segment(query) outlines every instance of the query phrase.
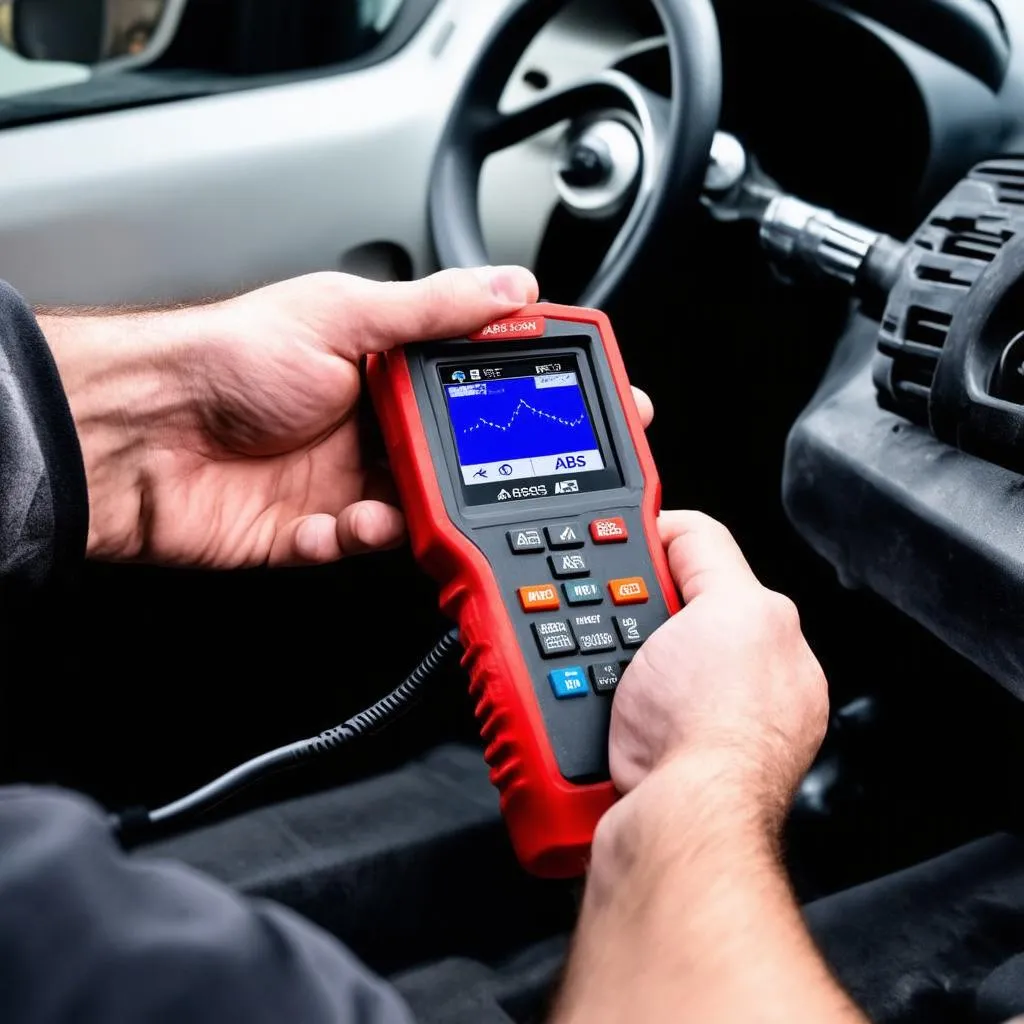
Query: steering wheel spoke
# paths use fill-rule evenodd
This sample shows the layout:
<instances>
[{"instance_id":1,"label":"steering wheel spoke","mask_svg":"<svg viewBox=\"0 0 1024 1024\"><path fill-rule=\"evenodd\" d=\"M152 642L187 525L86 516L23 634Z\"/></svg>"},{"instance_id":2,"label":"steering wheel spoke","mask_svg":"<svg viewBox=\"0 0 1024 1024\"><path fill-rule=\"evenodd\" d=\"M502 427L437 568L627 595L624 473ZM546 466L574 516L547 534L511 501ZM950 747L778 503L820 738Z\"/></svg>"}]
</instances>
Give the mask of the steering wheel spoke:
<instances>
[{"instance_id":1,"label":"steering wheel spoke","mask_svg":"<svg viewBox=\"0 0 1024 1024\"><path fill-rule=\"evenodd\" d=\"M439 262L445 266L469 266L488 262L478 203L480 178L486 158L566 121L571 124L559 154L566 166L552 168L564 207L586 218L620 217L627 201L633 200L620 231L580 299L582 305L604 306L640 258L660 252L660 239L697 200L702 186L721 105L721 51L712 0L653 0L663 22L672 65L672 100L654 93L620 71L611 70L569 86L522 109L504 115L498 111L499 96L530 41L567 0L519 0L491 37L456 101L435 162L429 197L431 230ZM634 0L618 0L628 7Z\"/></svg>"},{"instance_id":2,"label":"steering wheel spoke","mask_svg":"<svg viewBox=\"0 0 1024 1024\"><path fill-rule=\"evenodd\" d=\"M485 156L506 149L544 131L560 122L577 118L595 109L630 108L629 100L610 80L599 77L572 85L537 102L508 114L496 113L481 124L476 141L478 155Z\"/></svg>"}]
</instances>

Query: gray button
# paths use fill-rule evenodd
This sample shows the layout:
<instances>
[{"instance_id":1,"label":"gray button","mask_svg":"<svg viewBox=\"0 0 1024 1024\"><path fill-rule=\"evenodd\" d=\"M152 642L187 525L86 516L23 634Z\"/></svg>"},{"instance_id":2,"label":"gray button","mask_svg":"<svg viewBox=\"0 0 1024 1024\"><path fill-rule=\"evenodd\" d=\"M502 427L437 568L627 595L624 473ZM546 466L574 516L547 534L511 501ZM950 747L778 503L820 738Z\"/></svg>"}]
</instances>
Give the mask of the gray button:
<instances>
[{"instance_id":1,"label":"gray button","mask_svg":"<svg viewBox=\"0 0 1024 1024\"><path fill-rule=\"evenodd\" d=\"M568 623L564 620L539 623L534 623L532 627L542 658L554 658L576 654L578 649L576 642Z\"/></svg>"},{"instance_id":2,"label":"gray button","mask_svg":"<svg viewBox=\"0 0 1024 1024\"><path fill-rule=\"evenodd\" d=\"M591 665L589 672L595 692L605 694L614 692L620 682L627 663L613 662Z\"/></svg>"},{"instance_id":3,"label":"gray button","mask_svg":"<svg viewBox=\"0 0 1024 1024\"><path fill-rule=\"evenodd\" d=\"M590 571L585 556L579 553L571 553L548 556L552 573L556 579L567 579L590 576Z\"/></svg>"},{"instance_id":4,"label":"gray button","mask_svg":"<svg viewBox=\"0 0 1024 1024\"><path fill-rule=\"evenodd\" d=\"M545 528L545 533L551 550L568 550L582 548L585 542L585 534L580 524L575 522L551 525Z\"/></svg>"},{"instance_id":5,"label":"gray button","mask_svg":"<svg viewBox=\"0 0 1024 1024\"><path fill-rule=\"evenodd\" d=\"M507 537L511 550L516 554L522 554L544 552L545 546L540 531L536 529L522 529L508 532Z\"/></svg>"},{"instance_id":6,"label":"gray button","mask_svg":"<svg viewBox=\"0 0 1024 1024\"><path fill-rule=\"evenodd\" d=\"M647 640L648 634L637 616L624 615L615 617L615 625L623 647L629 649L639 648Z\"/></svg>"},{"instance_id":7,"label":"gray button","mask_svg":"<svg viewBox=\"0 0 1024 1024\"><path fill-rule=\"evenodd\" d=\"M615 650L617 645L615 637L611 631L611 625L601 613L578 614L571 621L574 633L581 653L602 653Z\"/></svg>"}]
</instances>

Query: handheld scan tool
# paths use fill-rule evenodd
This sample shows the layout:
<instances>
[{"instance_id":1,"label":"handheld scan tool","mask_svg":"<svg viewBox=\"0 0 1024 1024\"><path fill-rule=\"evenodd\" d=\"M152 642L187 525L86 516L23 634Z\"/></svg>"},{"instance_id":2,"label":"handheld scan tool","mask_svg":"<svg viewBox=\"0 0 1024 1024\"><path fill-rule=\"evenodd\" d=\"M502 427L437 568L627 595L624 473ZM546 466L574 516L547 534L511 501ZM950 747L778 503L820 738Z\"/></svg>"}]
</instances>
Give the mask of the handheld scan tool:
<instances>
[{"instance_id":1,"label":"handheld scan tool","mask_svg":"<svg viewBox=\"0 0 1024 1024\"><path fill-rule=\"evenodd\" d=\"M489 765L517 855L528 870L543 877L569 877L583 873L597 821L617 797L608 772L608 735L613 694L637 649L680 605L656 529L662 489L608 317L598 311L541 304L493 324L468 339L413 344L370 359L369 384L408 521L415 557L441 586L441 609L458 623Z\"/></svg>"}]
</instances>

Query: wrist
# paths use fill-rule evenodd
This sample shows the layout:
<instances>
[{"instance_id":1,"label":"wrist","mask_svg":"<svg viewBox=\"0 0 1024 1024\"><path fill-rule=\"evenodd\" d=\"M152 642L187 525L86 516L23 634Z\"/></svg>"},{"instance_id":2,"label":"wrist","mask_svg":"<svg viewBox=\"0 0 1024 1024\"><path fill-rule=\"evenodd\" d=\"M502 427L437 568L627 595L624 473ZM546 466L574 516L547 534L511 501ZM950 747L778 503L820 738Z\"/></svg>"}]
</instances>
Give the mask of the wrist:
<instances>
[{"instance_id":1,"label":"wrist","mask_svg":"<svg viewBox=\"0 0 1024 1024\"><path fill-rule=\"evenodd\" d=\"M662 763L639 786L615 805L603 818L596 833L593 848L590 883L599 893L602 888L618 889L627 873L639 874L653 883L669 874L671 865L717 856L723 847L736 855L736 861L746 867L753 863L777 863L780 834L786 803L766 796L763 787L756 786L732 752L694 749Z\"/></svg>"},{"instance_id":2,"label":"wrist","mask_svg":"<svg viewBox=\"0 0 1024 1024\"><path fill-rule=\"evenodd\" d=\"M562 1024L634 1019L652 1023L684 1020L863 1021L835 983L812 943L778 856L778 828L730 760L706 749L699 757L694 750L658 768L603 818L595 840L592 866L570 962L552 1019Z\"/></svg>"},{"instance_id":3,"label":"wrist","mask_svg":"<svg viewBox=\"0 0 1024 1024\"><path fill-rule=\"evenodd\" d=\"M676 1020L683 1002L689 999L697 1009L681 1015L698 1020L734 1019L717 1012L706 1012L696 992L716 970L715 957L739 935L745 935L762 913L790 900L778 853L777 832L729 761L712 751L691 751L661 765L604 816L595 835L590 871L571 963L554 1018L560 1022L626 1019Z\"/></svg>"},{"instance_id":4,"label":"wrist","mask_svg":"<svg viewBox=\"0 0 1024 1024\"><path fill-rule=\"evenodd\" d=\"M160 452L167 448L168 435L185 427L189 403L185 372L189 343L178 312L104 315L39 315L37 319L53 354L68 399L82 451L88 487L90 522L87 557L108 560L124 560L140 557L144 548L144 524L151 484L159 470Z\"/></svg>"}]
</instances>

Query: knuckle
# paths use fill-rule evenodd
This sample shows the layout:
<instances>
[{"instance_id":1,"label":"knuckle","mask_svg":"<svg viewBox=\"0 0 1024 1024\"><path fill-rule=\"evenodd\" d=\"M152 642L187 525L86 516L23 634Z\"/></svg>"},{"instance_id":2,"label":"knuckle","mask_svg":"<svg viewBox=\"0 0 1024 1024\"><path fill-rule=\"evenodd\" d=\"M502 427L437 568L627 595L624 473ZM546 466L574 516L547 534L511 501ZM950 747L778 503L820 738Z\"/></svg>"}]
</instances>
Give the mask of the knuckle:
<instances>
[{"instance_id":1,"label":"knuckle","mask_svg":"<svg viewBox=\"0 0 1024 1024\"><path fill-rule=\"evenodd\" d=\"M461 269L448 269L438 273L427 279L433 300L440 306L448 306L462 298L475 297L480 287L476 278L471 272Z\"/></svg>"},{"instance_id":2,"label":"knuckle","mask_svg":"<svg viewBox=\"0 0 1024 1024\"><path fill-rule=\"evenodd\" d=\"M814 676L814 680L811 690L813 701L814 717L822 736L826 732L830 711L830 702L827 681L821 669L817 666Z\"/></svg>"},{"instance_id":3,"label":"knuckle","mask_svg":"<svg viewBox=\"0 0 1024 1024\"><path fill-rule=\"evenodd\" d=\"M819 746L827 731L830 717L830 703L827 679L820 665L808 647L806 668L801 674L802 688L802 699L806 732Z\"/></svg>"},{"instance_id":4,"label":"knuckle","mask_svg":"<svg viewBox=\"0 0 1024 1024\"><path fill-rule=\"evenodd\" d=\"M317 297L332 300L338 303L346 303L355 293L360 280L344 273L332 271L318 271L303 276L296 280L298 284L303 287L305 295L311 298Z\"/></svg>"},{"instance_id":5,"label":"knuckle","mask_svg":"<svg viewBox=\"0 0 1024 1024\"><path fill-rule=\"evenodd\" d=\"M763 588L762 598L766 619L774 630L789 632L800 632L801 627L799 610L794 602L788 596L768 589Z\"/></svg>"},{"instance_id":6,"label":"knuckle","mask_svg":"<svg viewBox=\"0 0 1024 1024\"><path fill-rule=\"evenodd\" d=\"M738 544L732 531L723 523L709 516L704 515L705 526L708 530L717 534L722 541L738 547Z\"/></svg>"},{"instance_id":7,"label":"knuckle","mask_svg":"<svg viewBox=\"0 0 1024 1024\"><path fill-rule=\"evenodd\" d=\"M463 280L465 272L457 270L445 270L426 278L423 283L424 290L423 311L424 331L431 333L436 332L465 295L465 286Z\"/></svg>"},{"instance_id":8,"label":"knuckle","mask_svg":"<svg viewBox=\"0 0 1024 1024\"><path fill-rule=\"evenodd\" d=\"M313 286L343 291L350 287L356 279L347 274L334 271L317 271L307 275L308 282Z\"/></svg>"},{"instance_id":9,"label":"knuckle","mask_svg":"<svg viewBox=\"0 0 1024 1024\"><path fill-rule=\"evenodd\" d=\"M708 535L715 535L723 541L735 544L735 539L731 531L722 522L703 512L697 511L691 511L683 513L689 520L690 527L693 531Z\"/></svg>"}]
</instances>

